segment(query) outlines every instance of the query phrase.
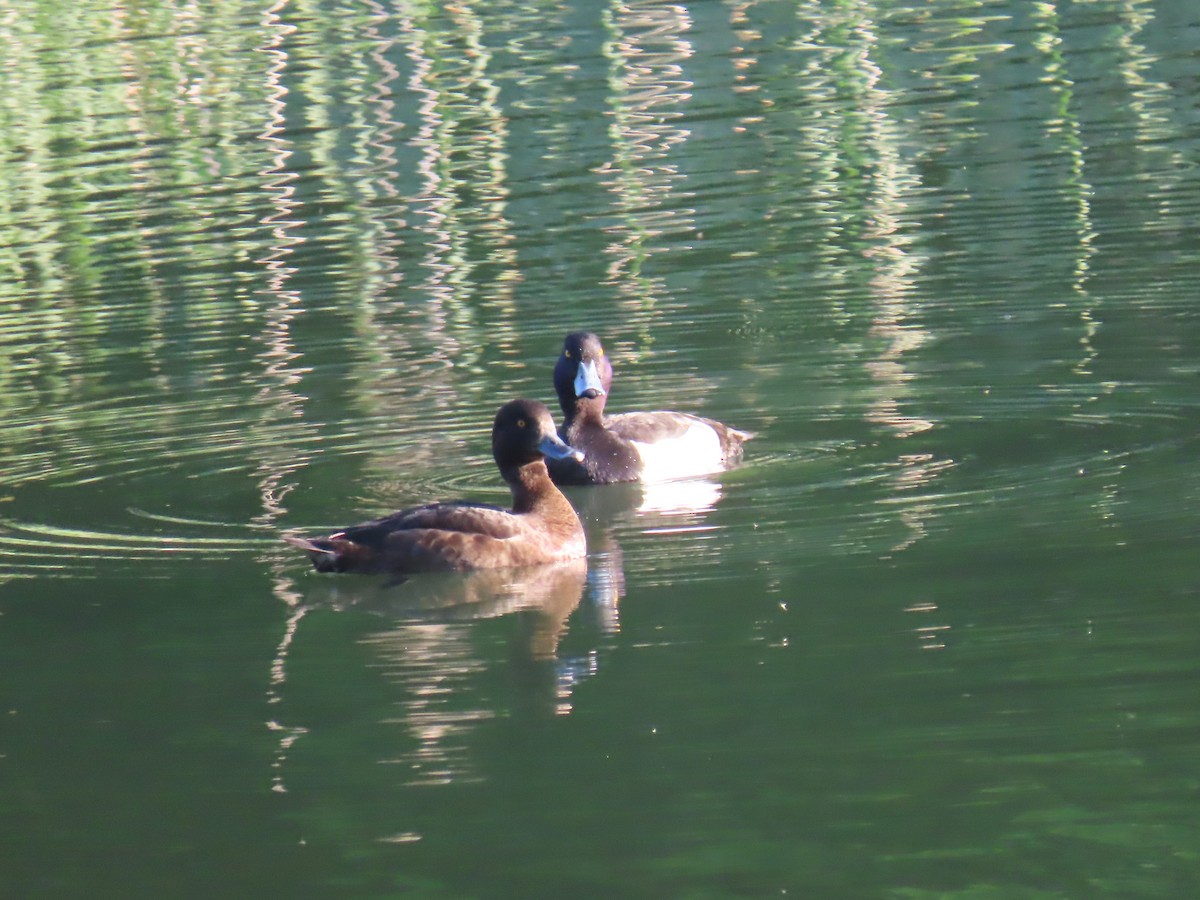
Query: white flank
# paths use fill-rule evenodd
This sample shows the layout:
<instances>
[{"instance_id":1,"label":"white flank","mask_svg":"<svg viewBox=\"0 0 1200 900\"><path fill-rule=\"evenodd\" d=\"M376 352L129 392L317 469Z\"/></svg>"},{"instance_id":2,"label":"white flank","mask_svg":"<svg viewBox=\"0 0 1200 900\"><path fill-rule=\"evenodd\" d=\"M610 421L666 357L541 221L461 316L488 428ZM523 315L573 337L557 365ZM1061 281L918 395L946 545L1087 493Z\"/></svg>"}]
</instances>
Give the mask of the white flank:
<instances>
[{"instance_id":1,"label":"white flank","mask_svg":"<svg viewBox=\"0 0 1200 900\"><path fill-rule=\"evenodd\" d=\"M677 438L650 443L631 441L641 457L643 465L642 480L648 482L691 477L722 471L722 452L719 437L712 428L700 421L690 426L686 432Z\"/></svg>"}]
</instances>

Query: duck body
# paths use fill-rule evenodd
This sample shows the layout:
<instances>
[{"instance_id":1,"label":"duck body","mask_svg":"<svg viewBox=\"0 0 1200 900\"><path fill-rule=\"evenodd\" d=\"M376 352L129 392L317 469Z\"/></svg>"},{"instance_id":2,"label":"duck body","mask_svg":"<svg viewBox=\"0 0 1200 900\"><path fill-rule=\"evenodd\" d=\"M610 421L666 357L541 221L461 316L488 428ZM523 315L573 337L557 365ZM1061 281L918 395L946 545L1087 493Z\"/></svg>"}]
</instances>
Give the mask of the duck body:
<instances>
[{"instance_id":1,"label":"duck body","mask_svg":"<svg viewBox=\"0 0 1200 900\"><path fill-rule=\"evenodd\" d=\"M633 412L607 416L603 412L612 383L612 368L598 337L588 331L568 334L554 372L555 387L565 418L559 433L565 442L583 451L583 459L549 460L551 478L562 484L599 484L695 477L724 470L740 458L743 443L754 435L708 418L672 411Z\"/></svg>"},{"instance_id":2,"label":"duck body","mask_svg":"<svg viewBox=\"0 0 1200 900\"><path fill-rule=\"evenodd\" d=\"M530 566L582 558L586 553L586 540L577 513L548 476L546 457L580 459L582 454L567 445L556 435L550 411L537 401L516 400L502 406L493 425L493 456L513 495L512 509L465 501L434 503L408 509L340 530L324 537L304 538L287 536L283 539L306 552L317 571L407 574L425 571L455 571Z\"/></svg>"}]
</instances>

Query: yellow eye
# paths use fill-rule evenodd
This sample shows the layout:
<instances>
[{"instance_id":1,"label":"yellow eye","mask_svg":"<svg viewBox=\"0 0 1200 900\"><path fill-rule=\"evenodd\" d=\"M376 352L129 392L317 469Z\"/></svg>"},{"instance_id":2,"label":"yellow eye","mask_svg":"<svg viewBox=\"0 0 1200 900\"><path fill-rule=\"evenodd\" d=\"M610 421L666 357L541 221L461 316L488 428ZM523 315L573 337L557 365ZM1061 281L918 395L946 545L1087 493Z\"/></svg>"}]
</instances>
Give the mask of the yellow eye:
<instances>
[{"instance_id":1,"label":"yellow eye","mask_svg":"<svg viewBox=\"0 0 1200 900\"><path fill-rule=\"evenodd\" d=\"M526 428L527 424L526 419L519 419L517 422L517 426L522 429Z\"/></svg>"},{"instance_id":2,"label":"yellow eye","mask_svg":"<svg viewBox=\"0 0 1200 900\"><path fill-rule=\"evenodd\" d=\"M568 350L564 352L564 357L568 359L572 358L571 352Z\"/></svg>"}]
</instances>

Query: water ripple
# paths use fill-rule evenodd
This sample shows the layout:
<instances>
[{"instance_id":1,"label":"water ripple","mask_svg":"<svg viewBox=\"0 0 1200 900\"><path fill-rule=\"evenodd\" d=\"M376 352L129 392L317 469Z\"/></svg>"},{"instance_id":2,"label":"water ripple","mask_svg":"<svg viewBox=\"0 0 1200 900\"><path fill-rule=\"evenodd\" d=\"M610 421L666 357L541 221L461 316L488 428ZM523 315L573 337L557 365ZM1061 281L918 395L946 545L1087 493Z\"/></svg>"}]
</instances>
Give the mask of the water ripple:
<instances>
[{"instance_id":1,"label":"water ripple","mask_svg":"<svg viewBox=\"0 0 1200 900\"><path fill-rule=\"evenodd\" d=\"M240 554L259 553L278 542L276 538L251 533L245 525L226 524L225 529L235 530L237 534L218 537L179 534L171 535L114 531L62 526L42 522L0 519L0 555L5 561L1 578L58 576L63 577L79 577L91 574L101 562L145 562L185 559L228 559ZM165 522L165 517L151 517Z\"/></svg>"}]
</instances>

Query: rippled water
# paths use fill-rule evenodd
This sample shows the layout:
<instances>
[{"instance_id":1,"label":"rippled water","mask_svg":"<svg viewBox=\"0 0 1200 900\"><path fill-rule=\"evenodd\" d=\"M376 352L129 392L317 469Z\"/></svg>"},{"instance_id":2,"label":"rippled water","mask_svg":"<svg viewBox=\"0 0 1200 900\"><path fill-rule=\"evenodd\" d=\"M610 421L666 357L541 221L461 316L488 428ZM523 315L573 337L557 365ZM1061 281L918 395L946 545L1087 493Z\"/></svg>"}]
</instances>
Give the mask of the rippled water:
<instances>
[{"instance_id":1,"label":"rippled water","mask_svg":"<svg viewBox=\"0 0 1200 900\"><path fill-rule=\"evenodd\" d=\"M19 896L977 896L1187 896L1195 881L1200 372L1197 9L1164 0L1021 4L747 2L179 5L95 8L19 1L0 8L0 649L7 664L0 688L0 894ZM570 490L590 535L587 566L391 583L317 576L277 538L443 497L505 502L487 439L494 409L516 394L552 400L550 370L568 329L600 331L618 370L611 408L695 410L757 432L741 467L705 482Z\"/></svg>"}]
</instances>

